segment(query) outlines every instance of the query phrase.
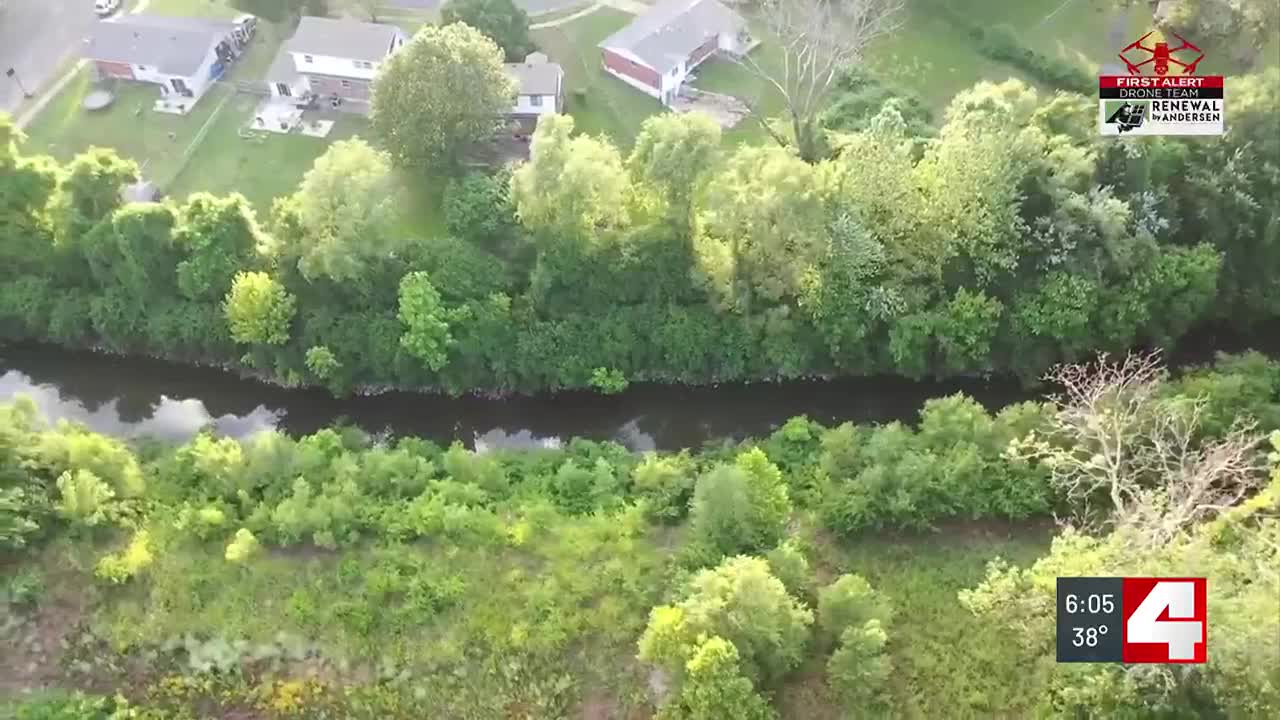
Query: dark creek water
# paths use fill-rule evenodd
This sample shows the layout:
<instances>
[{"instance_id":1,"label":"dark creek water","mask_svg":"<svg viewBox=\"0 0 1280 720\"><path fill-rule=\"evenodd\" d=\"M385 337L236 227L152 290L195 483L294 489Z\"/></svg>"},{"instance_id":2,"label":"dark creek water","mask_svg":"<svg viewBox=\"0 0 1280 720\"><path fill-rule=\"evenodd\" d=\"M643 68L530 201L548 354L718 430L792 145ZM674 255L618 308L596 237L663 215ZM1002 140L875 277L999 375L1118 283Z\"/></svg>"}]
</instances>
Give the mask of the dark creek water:
<instances>
[{"instance_id":1,"label":"dark creek water","mask_svg":"<svg viewBox=\"0 0 1280 720\"><path fill-rule=\"evenodd\" d=\"M791 416L806 414L819 422L914 420L925 399L962 391L993 408L1033 396L1014 382L915 382L892 378L774 383L696 388L635 384L625 393L612 396L574 392L494 399L403 393L336 399L319 389L293 390L242 379L231 373L138 358L120 358L40 346L4 346L0 348L0 403L22 393L32 398L48 419L73 419L105 434L185 439L206 426L221 434L240 438L270 428L303 435L345 419L370 432L416 435L446 444L456 439L475 449L553 445L574 436L619 442L634 450L695 448L710 440L766 435Z\"/></svg>"},{"instance_id":2,"label":"dark creek water","mask_svg":"<svg viewBox=\"0 0 1280 720\"><path fill-rule=\"evenodd\" d=\"M445 444L457 439L474 448L553 446L574 436L617 441L634 450L696 448L711 440L765 436L790 417L803 414L823 423L914 421L924 400L962 391L992 409L1038 395L1014 380L935 382L916 382L899 378L861 378L692 388L634 383L627 392L613 396L578 391L496 399L405 393L335 399L321 389L286 389L238 377L234 373L139 358L122 358L37 345L0 346L0 403L22 393L31 397L48 418L77 420L100 432L126 437L147 436L182 440L209 426L217 434L239 437L274 428L299 436L345 420L370 432L420 436ZM1172 368L1211 361L1215 351L1238 352L1252 347L1280 358L1280 325L1277 321L1246 337L1208 327L1186 337L1178 350L1165 354Z\"/></svg>"}]
</instances>

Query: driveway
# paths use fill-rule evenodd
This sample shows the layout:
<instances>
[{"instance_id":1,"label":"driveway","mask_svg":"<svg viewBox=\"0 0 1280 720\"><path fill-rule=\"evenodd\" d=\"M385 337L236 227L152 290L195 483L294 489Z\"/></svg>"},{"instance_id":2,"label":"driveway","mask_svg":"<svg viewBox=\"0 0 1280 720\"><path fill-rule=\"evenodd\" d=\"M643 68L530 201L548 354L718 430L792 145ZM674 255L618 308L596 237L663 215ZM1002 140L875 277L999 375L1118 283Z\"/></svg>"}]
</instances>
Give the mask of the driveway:
<instances>
[{"instance_id":1,"label":"driveway","mask_svg":"<svg viewBox=\"0 0 1280 720\"><path fill-rule=\"evenodd\" d=\"M4 75L12 67L28 91L34 93L54 78L63 60L77 55L82 41L96 20L92 0L0 0L0 110L14 111L23 98L15 80Z\"/></svg>"}]
</instances>

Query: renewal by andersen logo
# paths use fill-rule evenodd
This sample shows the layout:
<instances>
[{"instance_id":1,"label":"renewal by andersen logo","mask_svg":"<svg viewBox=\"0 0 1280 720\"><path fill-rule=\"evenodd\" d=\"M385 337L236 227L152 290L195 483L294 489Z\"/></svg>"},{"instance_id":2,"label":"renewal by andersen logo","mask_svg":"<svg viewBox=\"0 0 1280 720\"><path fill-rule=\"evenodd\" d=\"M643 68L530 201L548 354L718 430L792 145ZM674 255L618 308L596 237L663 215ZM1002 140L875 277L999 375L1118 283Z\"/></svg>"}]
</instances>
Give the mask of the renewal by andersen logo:
<instances>
[{"instance_id":1,"label":"renewal by andersen logo","mask_svg":"<svg viewBox=\"0 0 1280 720\"><path fill-rule=\"evenodd\" d=\"M1177 33L1152 30L1123 48L1117 54L1128 74L1100 75L1099 80L1099 130L1102 135L1221 135L1224 130L1223 110L1224 94L1223 77L1215 75L1198 75L1197 70L1207 55L1202 49Z\"/></svg>"}]
</instances>

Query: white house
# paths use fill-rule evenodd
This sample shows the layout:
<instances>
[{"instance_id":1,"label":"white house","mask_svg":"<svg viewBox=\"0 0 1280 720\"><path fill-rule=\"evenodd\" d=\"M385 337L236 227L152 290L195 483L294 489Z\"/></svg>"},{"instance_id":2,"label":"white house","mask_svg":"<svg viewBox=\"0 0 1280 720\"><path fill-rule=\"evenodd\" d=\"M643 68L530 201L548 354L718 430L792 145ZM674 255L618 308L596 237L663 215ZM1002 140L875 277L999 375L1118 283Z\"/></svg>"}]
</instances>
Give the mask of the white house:
<instances>
[{"instance_id":1,"label":"white house","mask_svg":"<svg viewBox=\"0 0 1280 720\"><path fill-rule=\"evenodd\" d=\"M505 65L508 75L514 80L517 87L516 101L508 115L525 129L530 131L536 127L537 119L544 115L559 113L563 107L563 70L559 64L549 62L544 53L532 53L521 63L510 63Z\"/></svg>"},{"instance_id":2,"label":"white house","mask_svg":"<svg viewBox=\"0 0 1280 720\"><path fill-rule=\"evenodd\" d=\"M604 69L614 76L661 101L663 105L671 105L690 72L709 57L721 51L744 55L755 44L742 17L716 0L662 0L623 28L599 43Z\"/></svg>"},{"instance_id":3,"label":"white house","mask_svg":"<svg viewBox=\"0 0 1280 720\"><path fill-rule=\"evenodd\" d=\"M83 56L92 63L98 76L150 83L158 86L163 97L156 109L180 113L188 111L225 71L243 49L252 30L247 21L231 22L137 14L127 14L113 21L96 22L86 41Z\"/></svg>"},{"instance_id":4,"label":"white house","mask_svg":"<svg viewBox=\"0 0 1280 720\"><path fill-rule=\"evenodd\" d=\"M267 73L266 81L273 96L304 105L315 97L334 106L367 113L372 81L381 65L392 54L401 48L407 39L405 34L392 25L306 16L301 19L293 37L285 43Z\"/></svg>"}]
</instances>

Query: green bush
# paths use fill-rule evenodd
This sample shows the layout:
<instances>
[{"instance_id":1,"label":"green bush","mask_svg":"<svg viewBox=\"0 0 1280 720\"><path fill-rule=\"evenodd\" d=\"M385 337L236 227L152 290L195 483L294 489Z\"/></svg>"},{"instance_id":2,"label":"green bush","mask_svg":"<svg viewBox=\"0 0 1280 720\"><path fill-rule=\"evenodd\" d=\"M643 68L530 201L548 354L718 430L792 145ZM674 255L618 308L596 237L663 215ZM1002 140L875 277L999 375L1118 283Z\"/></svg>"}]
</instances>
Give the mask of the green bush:
<instances>
[{"instance_id":1,"label":"green bush","mask_svg":"<svg viewBox=\"0 0 1280 720\"><path fill-rule=\"evenodd\" d=\"M980 52L993 59L1014 65L1038 80L1058 89L1081 93L1090 93L1095 89L1096 78L1084 68L1072 62L1048 56L1026 45L1019 39L1015 30L1006 24L991 26L969 25L969 32Z\"/></svg>"}]
</instances>

